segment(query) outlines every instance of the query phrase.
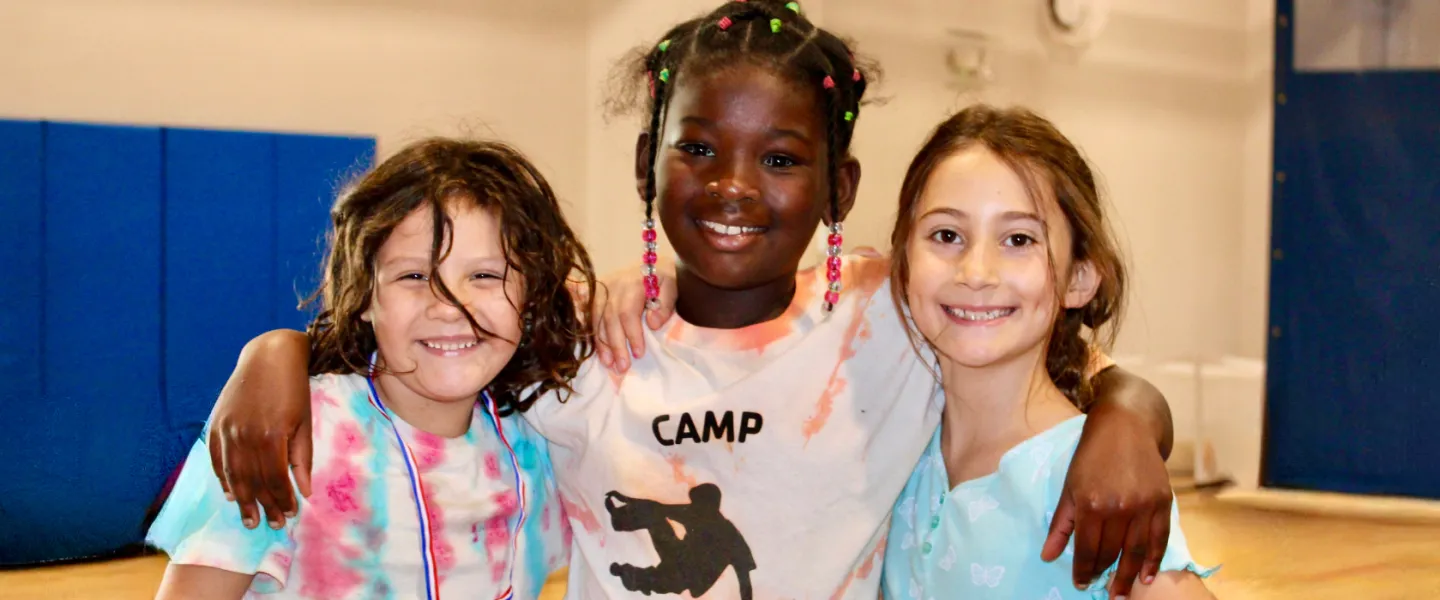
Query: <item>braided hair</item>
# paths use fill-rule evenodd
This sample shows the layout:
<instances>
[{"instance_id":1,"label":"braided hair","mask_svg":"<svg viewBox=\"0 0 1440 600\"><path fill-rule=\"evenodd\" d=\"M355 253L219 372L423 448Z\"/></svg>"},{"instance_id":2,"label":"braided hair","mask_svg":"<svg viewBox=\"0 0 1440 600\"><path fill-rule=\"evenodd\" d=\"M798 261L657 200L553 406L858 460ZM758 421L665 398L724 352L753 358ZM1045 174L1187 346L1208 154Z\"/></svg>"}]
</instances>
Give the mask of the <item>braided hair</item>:
<instances>
[{"instance_id":1,"label":"braided hair","mask_svg":"<svg viewBox=\"0 0 1440 600\"><path fill-rule=\"evenodd\" d=\"M815 25L803 16L799 3L774 0L742 0L728 2L707 15L681 23L664 34L660 41L646 48L623 75L630 81L642 77L649 92L643 103L648 115L648 164L644 188L645 219L653 223L656 194L655 162L663 121L677 77L684 73L712 73L726 66L749 64L762 66L798 84L819 86L820 107L827 140L828 200L832 223L840 220L836 180L838 165L848 154L861 102L868 84L877 69L870 65L861 65L845 40ZM629 99L612 100L612 108L626 108Z\"/></svg>"}]
</instances>

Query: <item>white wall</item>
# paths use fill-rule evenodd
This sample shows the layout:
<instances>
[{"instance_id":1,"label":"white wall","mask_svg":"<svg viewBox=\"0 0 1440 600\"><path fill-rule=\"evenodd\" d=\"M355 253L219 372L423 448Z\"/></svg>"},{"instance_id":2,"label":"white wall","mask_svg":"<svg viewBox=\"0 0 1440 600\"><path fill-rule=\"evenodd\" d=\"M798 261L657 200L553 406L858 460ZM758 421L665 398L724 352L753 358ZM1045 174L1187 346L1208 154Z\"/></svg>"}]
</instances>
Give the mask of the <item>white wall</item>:
<instances>
[{"instance_id":1,"label":"white wall","mask_svg":"<svg viewBox=\"0 0 1440 600\"><path fill-rule=\"evenodd\" d=\"M563 198L578 205L584 186L586 104L583 97L586 15L567 0L528 0L524 2L453 0L48 0L41 2L0 0L0 117L375 135L382 157L417 136L468 132L499 136L517 145L539 164Z\"/></svg>"},{"instance_id":2,"label":"white wall","mask_svg":"<svg viewBox=\"0 0 1440 600\"><path fill-rule=\"evenodd\" d=\"M1212 358L1237 352L1243 328L1235 316L1251 298L1240 298L1234 283L1242 249L1240 219L1247 116L1245 0L1200 0L1158 3L1141 0L1115 0L1106 32L1082 56L1069 60L1047 53L1038 23L1042 3L1036 0L903 0L881 4L859 0L827 0L827 25L856 38L863 52L879 59L887 72L879 93L892 99L887 105L864 112L855 148L865 166L861 202L849 227L856 242L882 243L893 221L894 199L909 158L935 123L970 99L948 89L943 63L947 28L966 28L988 33L996 82L978 98L1001 104L1020 103L1038 109L1057 123L1094 161L1114 208L1112 215L1133 268L1132 302L1117 351L1160 359Z\"/></svg>"}]
</instances>

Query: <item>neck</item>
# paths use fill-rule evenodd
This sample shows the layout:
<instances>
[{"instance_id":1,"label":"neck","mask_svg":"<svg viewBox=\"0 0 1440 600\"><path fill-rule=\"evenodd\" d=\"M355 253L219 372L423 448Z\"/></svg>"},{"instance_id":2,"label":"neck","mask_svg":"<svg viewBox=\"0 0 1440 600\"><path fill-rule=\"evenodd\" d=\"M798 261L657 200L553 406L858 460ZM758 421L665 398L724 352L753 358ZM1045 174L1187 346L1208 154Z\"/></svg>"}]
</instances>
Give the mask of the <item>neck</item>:
<instances>
[{"instance_id":1,"label":"neck","mask_svg":"<svg viewBox=\"0 0 1440 600\"><path fill-rule=\"evenodd\" d=\"M454 438L464 435L470 428L474 406L474 402L458 401L437 401L416 393L391 373L382 372L374 377L377 390L385 406L397 417L416 429L441 437Z\"/></svg>"},{"instance_id":2,"label":"neck","mask_svg":"<svg viewBox=\"0 0 1440 600\"><path fill-rule=\"evenodd\" d=\"M676 311L683 320L698 327L725 329L737 329L769 321L779 317L788 309L796 291L795 277L784 277L757 287L741 290L728 290L715 287L705 282L692 271L681 265L677 267L677 292Z\"/></svg>"},{"instance_id":3,"label":"neck","mask_svg":"<svg viewBox=\"0 0 1440 600\"><path fill-rule=\"evenodd\" d=\"M942 357L941 370L946 399L942 422L942 435L948 447L960 451L993 447L999 445L1007 449L1017 440L1027 439L1065 419L1080 414L1050 379L1044 365L1044 346L1032 352L1001 362L977 368L966 367Z\"/></svg>"}]
</instances>

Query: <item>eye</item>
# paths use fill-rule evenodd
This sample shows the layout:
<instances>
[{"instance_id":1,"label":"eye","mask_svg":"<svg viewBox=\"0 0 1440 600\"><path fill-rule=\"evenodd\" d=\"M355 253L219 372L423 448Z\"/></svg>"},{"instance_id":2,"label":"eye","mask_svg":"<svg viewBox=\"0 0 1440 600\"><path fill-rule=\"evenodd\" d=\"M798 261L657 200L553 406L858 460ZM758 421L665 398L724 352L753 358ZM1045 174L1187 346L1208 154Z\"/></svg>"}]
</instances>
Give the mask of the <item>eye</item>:
<instances>
[{"instance_id":1,"label":"eye","mask_svg":"<svg viewBox=\"0 0 1440 600\"><path fill-rule=\"evenodd\" d=\"M503 276L492 272L476 272L470 277L475 280L503 280Z\"/></svg>"},{"instance_id":2,"label":"eye","mask_svg":"<svg viewBox=\"0 0 1440 600\"><path fill-rule=\"evenodd\" d=\"M681 151L694 156L713 157L714 153L710 147L704 144L698 143L687 143L683 142L677 145Z\"/></svg>"},{"instance_id":3,"label":"eye","mask_svg":"<svg viewBox=\"0 0 1440 600\"><path fill-rule=\"evenodd\" d=\"M766 156L762 162L768 167L775 168L785 168L792 167L798 164L797 161L790 157L782 155L769 155L771 156Z\"/></svg>"},{"instance_id":4,"label":"eye","mask_svg":"<svg viewBox=\"0 0 1440 600\"><path fill-rule=\"evenodd\" d=\"M424 273L416 272L406 272L397 277L396 281L427 281L428 277Z\"/></svg>"},{"instance_id":5,"label":"eye","mask_svg":"<svg viewBox=\"0 0 1440 600\"><path fill-rule=\"evenodd\" d=\"M956 231L949 229L942 229L932 233L929 239L945 244L955 244L963 241L962 236Z\"/></svg>"},{"instance_id":6,"label":"eye","mask_svg":"<svg viewBox=\"0 0 1440 600\"><path fill-rule=\"evenodd\" d=\"M1015 233L1006 236L1004 245L1014 247L1022 247L1032 245L1038 242L1034 237L1027 234L1021 233Z\"/></svg>"}]
</instances>

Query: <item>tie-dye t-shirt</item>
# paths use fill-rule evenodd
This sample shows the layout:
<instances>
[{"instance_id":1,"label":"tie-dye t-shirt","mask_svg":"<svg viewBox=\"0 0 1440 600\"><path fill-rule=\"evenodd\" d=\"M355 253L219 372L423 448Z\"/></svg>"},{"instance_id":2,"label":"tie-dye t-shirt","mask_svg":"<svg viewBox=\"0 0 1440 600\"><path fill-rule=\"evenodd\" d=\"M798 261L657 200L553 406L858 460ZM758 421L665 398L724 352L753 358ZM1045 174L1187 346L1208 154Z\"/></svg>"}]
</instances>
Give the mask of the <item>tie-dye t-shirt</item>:
<instances>
[{"instance_id":1,"label":"tie-dye t-shirt","mask_svg":"<svg viewBox=\"0 0 1440 600\"><path fill-rule=\"evenodd\" d=\"M166 552L173 563L208 566L255 576L247 597L263 592L279 598L346 599L425 598L417 512L404 459L389 422L369 403L366 379L358 375L322 375L311 378L313 437L312 496L301 500L298 516L277 532L263 524L254 530L244 529L237 505L225 499L202 438L193 448L172 493L150 531L147 541ZM569 527L557 502L546 442L516 415L500 419L505 436L513 446L526 486L526 519L512 555L512 535L520 515L511 456L501 442L490 419L477 405L467 434L448 439L417 430L397 418L395 423L413 451L428 498L442 597L491 600L513 582L516 598L537 598L548 574L567 560Z\"/></svg>"},{"instance_id":2,"label":"tie-dye t-shirt","mask_svg":"<svg viewBox=\"0 0 1440 600\"><path fill-rule=\"evenodd\" d=\"M1059 600L1107 599L1105 588L1117 568L1114 564L1087 590L1076 590L1071 581L1074 556L1074 538L1056 562L1042 562L1040 555L1072 459L1079 442L1086 416L1075 416L1021 443L1002 455L997 472L950 487L937 430L896 505L884 569L885 598L900 600L939 600L955 598ZM1198 567L1191 557L1178 516L1178 507L1172 506L1169 541L1160 568L1165 571L1189 570L1205 577L1213 571Z\"/></svg>"},{"instance_id":3,"label":"tie-dye t-shirt","mask_svg":"<svg viewBox=\"0 0 1440 600\"><path fill-rule=\"evenodd\" d=\"M840 304L827 316L820 307L826 283L814 270L800 273L792 306L776 320L736 330L700 329L675 317L659 331L647 331L647 352L622 377L591 361L574 382L576 395L563 402L544 398L526 415L549 440L561 495L574 531L568 592L572 598L876 598L890 509L938 423L937 381L913 348L890 297L887 261L847 256Z\"/></svg>"}]
</instances>

